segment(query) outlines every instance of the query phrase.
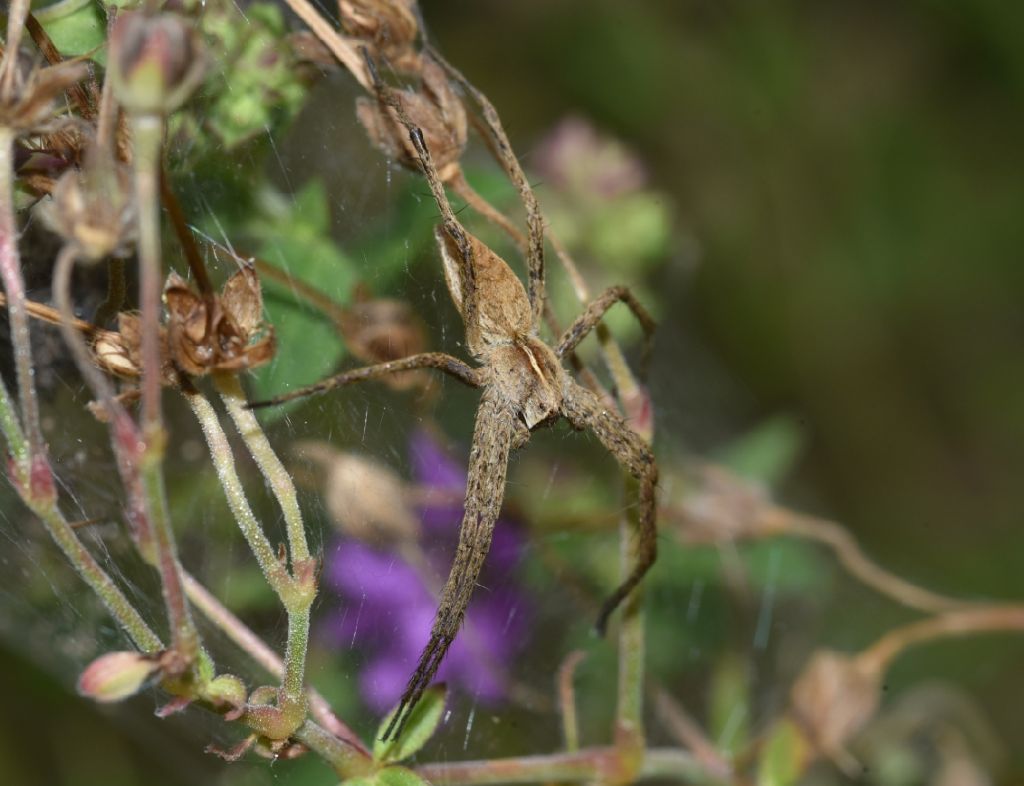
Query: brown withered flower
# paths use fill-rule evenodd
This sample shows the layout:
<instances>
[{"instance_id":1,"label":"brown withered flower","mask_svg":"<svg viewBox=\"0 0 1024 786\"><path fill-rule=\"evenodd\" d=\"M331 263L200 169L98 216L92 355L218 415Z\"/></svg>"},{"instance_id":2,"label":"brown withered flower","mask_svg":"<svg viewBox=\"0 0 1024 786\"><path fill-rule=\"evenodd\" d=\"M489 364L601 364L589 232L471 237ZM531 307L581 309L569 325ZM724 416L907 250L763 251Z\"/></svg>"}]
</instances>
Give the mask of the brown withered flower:
<instances>
[{"instance_id":1,"label":"brown withered flower","mask_svg":"<svg viewBox=\"0 0 1024 786\"><path fill-rule=\"evenodd\" d=\"M878 710L881 697L881 676L877 662L869 658L848 655L828 650L822 650L815 653L793 686L791 693L791 707L794 718L819 753L829 758L845 769L856 766L846 748L852 739L863 729Z\"/></svg>"},{"instance_id":2,"label":"brown withered flower","mask_svg":"<svg viewBox=\"0 0 1024 786\"><path fill-rule=\"evenodd\" d=\"M420 128L442 181L449 182L460 174L459 161L466 146L468 129L465 108L453 89L441 65L426 57L423 62L421 82L418 91L402 93L402 104L412 124ZM384 106L377 100L364 98L357 101L357 117L366 130L372 143L387 155L409 169L420 172L419 157L406 129L400 121L394 108Z\"/></svg>"},{"instance_id":3,"label":"brown withered flower","mask_svg":"<svg viewBox=\"0 0 1024 786\"><path fill-rule=\"evenodd\" d=\"M423 324L407 303L393 299L369 297L365 291L360 288L355 291L354 303L346 309L340 319L340 327L349 351L360 360L369 363L384 363L423 352L426 347ZM403 390L425 386L430 378L422 371L410 371L391 375L381 381L394 389Z\"/></svg>"},{"instance_id":4,"label":"brown withered flower","mask_svg":"<svg viewBox=\"0 0 1024 786\"><path fill-rule=\"evenodd\" d=\"M262 294L258 278L252 267L244 266L227 280L219 295L204 296L194 291L185 280L172 272L165 285L164 300L167 316L167 348L171 361L177 369L190 376L200 376L212 371L237 371L254 368L264 364L272 358L275 350L275 339L272 327L262 320Z\"/></svg>"},{"instance_id":5,"label":"brown withered flower","mask_svg":"<svg viewBox=\"0 0 1024 786\"><path fill-rule=\"evenodd\" d=\"M40 67L19 53L7 50L0 68L0 125L19 134L43 132L53 129L57 114L56 99L68 88L85 78L88 72L87 63L78 59L65 61L53 66Z\"/></svg>"},{"instance_id":6,"label":"brown withered flower","mask_svg":"<svg viewBox=\"0 0 1024 786\"><path fill-rule=\"evenodd\" d=\"M370 50L375 59L386 59L391 67L400 72L417 73L422 62L414 46L419 33L419 23L414 8L414 0L339 0L339 6L341 27L347 35L357 39Z\"/></svg>"},{"instance_id":7,"label":"brown withered flower","mask_svg":"<svg viewBox=\"0 0 1024 786\"><path fill-rule=\"evenodd\" d=\"M132 380L141 376L141 318L139 312L120 312L117 317L118 331L99 329L92 335L92 346L96 364L102 369L120 378ZM161 385L170 386L177 383L177 376L171 363L167 349L167 332L162 326L159 335L161 350Z\"/></svg>"},{"instance_id":8,"label":"brown withered flower","mask_svg":"<svg viewBox=\"0 0 1024 786\"><path fill-rule=\"evenodd\" d=\"M135 241L135 210L129 168L115 159L108 151L93 145L88 150L81 170L68 170L59 178L52 192L52 200L40 206L42 215L48 226L73 247L81 261L95 262L110 256L125 256Z\"/></svg>"}]
</instances>

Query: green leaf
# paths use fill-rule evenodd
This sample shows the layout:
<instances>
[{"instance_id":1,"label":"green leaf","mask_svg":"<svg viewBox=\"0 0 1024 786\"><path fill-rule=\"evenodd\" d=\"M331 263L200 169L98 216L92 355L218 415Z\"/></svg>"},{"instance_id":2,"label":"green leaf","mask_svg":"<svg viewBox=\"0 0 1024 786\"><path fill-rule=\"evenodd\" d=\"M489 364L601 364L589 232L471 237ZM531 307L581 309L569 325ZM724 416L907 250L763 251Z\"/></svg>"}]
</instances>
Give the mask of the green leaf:
<instances>
[{"instance_id":1,"label":"green leaf","mask_svg":"<svg viewBox=\"0 0 1024 786\"><path fill-rule=\"evenodd\" d=\"M803 444L803 435L799 424L791 417L782 415L764 421L720 451L717 459L739 475L764 484L769 487L775 487L792 468L800 454Z\"/></svg>"},{"instance_id":2,"label":"green leaf","mask_svg":"<svg viewBox=\"0 0 1024 786\"><path fill-rule=\"evenodd\" d=\"M784 719L775 724L762 751L758 767L757 786L792 786L797 783L805 771L808 760L808 744L806 738L792 720Z\"/></svg>"},{"instance_id":3,"label":"green leaf","mask_svg":"<svg viewBox=\"0 0 1024 786\"><path fill-rule=\"evenodd\" d=\"M36 11L36 16L60 53L66 58L83 54L91 53L105 41L106 29L103 15L97 2L87 2L65 14L57 7L51 11L44 7ZM102 63L104 54L103 50L99 50L92 57Z\"/></svg>"},{"instance_id":4,"label":"green leaf","mask_svg":"<svg viewBox=\"0 0 1024 786\"><path fill-rule=\"evenodd\" d=\"M734 653L726 653L719 659L712 677L710 704L710 734L722 751L728 754L734 754L743 749L749 738L750 714L750 674L747 662Z\"/></svg>"},{"instance_id":5,"label":"green leaf","mask_svg":"<svg viewBox=\"0 0 1024 786\"><path fill-rule=\"evenodd\" d=\"M313 180L290 199L274 194L264 194L263 215L250 228L251 233L262 241L257 255L293 278L311 286L341 305L346 302L357 277L352 264L329 237L330 220L326 192L321 182ZM267 316L276 331L279 350L271 363L255 372L252 377L251 394L256 399L268 398L288 390L318 381L336 369L344 354L342 338L333 320L284 284L263 276L264 300ZM286 405L262 411L261 418L266 422L284 414L290 407Z\"/></svg>"},{"instance_id":6,"label":"green leaf","mask_svg":"<svg viewBox=\"0 0 1024 786\"><path fill-rule=\"evenodd\" d=\"M383 762L397 762L408 758L421 749L435 731L443 716L447 691L445 685L437 685L427 690L409 715L407 722L398 738L384 743L381 739L398 709L396 706L382 721L377 731L373 751L374 759Z\"/></svg>"}]
</instances>

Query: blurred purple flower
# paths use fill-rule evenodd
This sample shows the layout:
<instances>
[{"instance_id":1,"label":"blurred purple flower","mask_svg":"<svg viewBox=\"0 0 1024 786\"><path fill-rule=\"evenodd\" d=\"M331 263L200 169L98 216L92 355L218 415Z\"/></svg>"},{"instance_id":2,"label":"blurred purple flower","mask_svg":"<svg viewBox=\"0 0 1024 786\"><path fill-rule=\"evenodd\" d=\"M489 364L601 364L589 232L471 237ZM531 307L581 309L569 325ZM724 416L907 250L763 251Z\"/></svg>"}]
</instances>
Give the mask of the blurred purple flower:
<instances>
[{"instance_id":1,"label":"blurred purple flower","mask_svg":"<svg viewBox=\"0 0 1024 786\"><path fill-rule=\"evenodd\" d=\"M446 452L426 430L417 430L410 439L409 452L414 482L432 493L436 501L429 499L419 506L426 566L419 567L396 551L379 549L353 539L340 539L325 558L324 583L336 592L343 604L327 619L322 632L336 648L357 650L366 660L360 674L360 693L367 705L381 713L397 703L423 647L427 643L438 600L425 584L421 572L429 569L439 587L451 563L462 515L461 497L466 483L465 469ZM522 552L522 540L509 521L497 521L492 547L462 629L435 678L468 693L486 704L500 701L506 694L506 666L519 649L527 632L524 596L515 587L514 574Z\"/></svg>"}]
</instances>

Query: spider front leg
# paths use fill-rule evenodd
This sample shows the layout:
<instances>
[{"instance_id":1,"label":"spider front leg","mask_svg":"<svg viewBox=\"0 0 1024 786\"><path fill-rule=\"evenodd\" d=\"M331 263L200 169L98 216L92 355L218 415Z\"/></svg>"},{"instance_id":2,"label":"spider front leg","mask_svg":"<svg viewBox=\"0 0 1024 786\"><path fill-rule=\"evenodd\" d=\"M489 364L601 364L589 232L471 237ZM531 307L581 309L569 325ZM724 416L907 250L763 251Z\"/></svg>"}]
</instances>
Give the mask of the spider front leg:
<instances>
[{"instance_id":1,"label":"spider front leg","mask_svg":"<svg viewBox=\"0 0 1024 786\"><path fill-rule=\"evenodd\" d=\"M635 433L618 413L609 409L594 393L571 381L563 401L563 414L575 428L591 430L625 470L639 482L639 528L636 561L627 577L602 604L596 624L599 633L604 634L609 616L641 581L656 559L657 547L655 487L657 482L658 472L653 454L647 443Z\"/></svg>"},{"instance_id":2,"label":"spider front leg","mask_svg":"<svg viewBox=\"0 0 1024 786\"><path fill-rule=\"evenodd\" d=\"M629 289L623 286L612 286L595 298L563 334L556 346L555 353L561 359L575 349L579 344L598 324L605 314L615 303L622 302L628 307L642 327L644 334L643 356L645 360L649 354L651 339L656 326L654 320L634 296Z\"/></svg>"},{"instance_id":3,"label":"spider front leg","mask_svg":"<svg viewBox=\"0 0 1024 786\"><path fill-rule=\"evenodd\" d=\"M281 404L294 399L326 391L353 383L374 379L389 374L417 369L430 368L439 370L473 387L480 387L477 371L455 357L442 353L434 352L414 355L406 358L375 365L345 371L316 383L263 401L248 403L247 408L254 409Z\"/></svg>"},{"instance_id":4,"label":"spider front leg","mask_svg":"<svg viewBox=\"0 0 1024 786\"><path fill-rule=\"evenodd\" d=\"M413 709L433 678L464 619L465 613L490 546L495 525L503 500L508 460L513 442L518 432L514 410L490 390L485 390L477 414L469 463L464 510L457 549L449 575L442 591L429 641L424 650L402 696L397 710L382 737L385 741L399 736Z\"/></svg>"}]
</instances>

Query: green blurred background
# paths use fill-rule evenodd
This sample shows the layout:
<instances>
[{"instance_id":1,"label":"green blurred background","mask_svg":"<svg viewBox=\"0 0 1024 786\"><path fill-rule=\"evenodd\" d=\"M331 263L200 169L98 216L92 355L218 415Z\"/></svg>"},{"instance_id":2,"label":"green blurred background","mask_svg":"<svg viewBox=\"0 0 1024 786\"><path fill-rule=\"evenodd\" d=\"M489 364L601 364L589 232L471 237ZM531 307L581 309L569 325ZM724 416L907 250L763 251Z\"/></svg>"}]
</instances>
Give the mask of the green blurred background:
<instances>
[{"instance_id":1,"label":"green blurred background","mask_svg":"<svg viewBox=\"0 0 1024 786\"><path fill-rule=\"evenodd\" d=\"M876 559L906 578L950 594L991 599L1023 598L1024 488L1024 307L1024 46L1024 4L991 0L876 2L525 0L424 0L423 10L432 39L498 106L528 169L540 140L571 113L631 147L649 172L651 190L671 217L672 233L654 261L629 269L607 260L605 274L630 279L646 293L661 322L650 378L662 455L720 456L744 437L781 424L781 441L798 446L796 462L775 489L785 503L843 521ZM216 726L203 718L171 722L171 740L148 718L149 704L102 713L67 696L70 673L53 683L28 662L41 661L38 643L1 655L0 774L10 784L105 784L330 782L316 764L221 766L200 755L202 730ZM280 146L286 174L272 161L266 169L281 188L297 190L315 172L325 178L334 238L346 250L364 215L390 217L386 196L353 197L357 185L380 191L386 177L379 161L365 166L366 142L338 140L340 165L319 154L331 133L357 134L343 77L316 88L317 112L302 114ZM891 676L891 692L932 679L960 687L992 724L1006 751L999 782L1019 783L1024 774L1024 640L992 637L926 648L901 660ZM842 583L821 607L805 601L780 610L780 624L803 629L803 641L853 650L909 616ZM763 693L798 668L803 654L776 652L753 664ZM672 683L687 699L706 695L700 671ZM430 268L419 267L411 283L390 285L412 299L430 300L418 287ZM466 411L443 416L458 436L467 435ZM316 120L326 107L345 121ZM548 441L535 461L555 452Z\"/></svg>"}]
</instances>

